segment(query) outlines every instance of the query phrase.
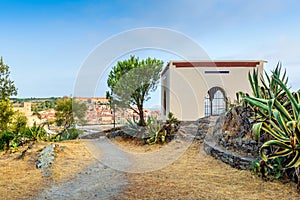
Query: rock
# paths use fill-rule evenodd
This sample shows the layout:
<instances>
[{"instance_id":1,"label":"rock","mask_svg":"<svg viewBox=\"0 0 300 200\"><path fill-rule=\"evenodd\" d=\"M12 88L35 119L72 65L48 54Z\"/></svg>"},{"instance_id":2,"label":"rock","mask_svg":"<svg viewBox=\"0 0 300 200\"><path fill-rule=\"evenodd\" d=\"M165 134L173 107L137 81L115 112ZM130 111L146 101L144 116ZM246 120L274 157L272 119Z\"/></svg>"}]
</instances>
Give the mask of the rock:
<instances>
[{"instance_id":1,"label":"rock","mask_svg":"<svg viewBox=\"0 0 300 200\"><path fill-rule=\"evenodd\" d=\"M250 144L252 145L256 145L257 142L254 140L250 140Z\"/></svg>"},{"instance_id":2,"label":"rock","mask_svg":"<svg viewBox=\"0 0 300 200\"><path fill-rule=\"evenodd\" d=\"M44 149L39 153L37 157L38 157L36 161L36 168L48 168L52 166L54 162L55 156L55 151L58 147L58 145L53 143Z\"/></svg>"},{"instance_id":3,"label":"rock","mask_svg":"<svg viewBox=\"0 0 300 200\"><path fill-rule=\"evenodd\" d=\"M47 177L51 176L53 172L51 171L53 170L49 170L45 169L43 171L44 176Z\"/></svg>"}]
</instances>

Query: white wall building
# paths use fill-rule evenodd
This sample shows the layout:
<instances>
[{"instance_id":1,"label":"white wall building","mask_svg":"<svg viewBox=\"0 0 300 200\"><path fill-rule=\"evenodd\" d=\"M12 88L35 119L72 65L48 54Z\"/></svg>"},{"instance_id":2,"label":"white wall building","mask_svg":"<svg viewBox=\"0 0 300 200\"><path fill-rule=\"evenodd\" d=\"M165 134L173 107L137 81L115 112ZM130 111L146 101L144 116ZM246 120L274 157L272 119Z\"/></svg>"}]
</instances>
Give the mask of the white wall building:
<instances>
[{"instance_id":1,"label":"white wall building","mask_svg":"<svg viewBox=\"0 0 300 200\"><path fill-rule=\"evenodd\" d=\"M193 121L205 116L218 115L226 110L228 101L233 102L236 98L236 93L240 91L251 93L251 87L248 80L248 72L258 68L259 73L263 74L263 65L265 61L261 60L252 60L250 61L178 61L170 61L163 71L161 77L161 91L162 119L165 120L169 112L171 112L179 119L185 121Z\"/></svg>"}]
</instances>

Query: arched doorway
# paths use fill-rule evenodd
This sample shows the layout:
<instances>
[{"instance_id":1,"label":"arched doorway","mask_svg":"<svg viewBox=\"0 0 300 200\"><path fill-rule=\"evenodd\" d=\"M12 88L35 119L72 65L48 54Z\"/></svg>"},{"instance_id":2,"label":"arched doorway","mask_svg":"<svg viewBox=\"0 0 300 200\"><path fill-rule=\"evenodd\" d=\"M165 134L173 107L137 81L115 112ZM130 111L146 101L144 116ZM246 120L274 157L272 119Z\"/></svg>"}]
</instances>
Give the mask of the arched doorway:
<instances>
[{"instance_id":1,"label":"arched doorway","mask_svg":"<svg viewBox=\"0 0 300 200\"><path fill-rule=\"evenodd\" d=\"M226 111L227 107L227 100L225 92L222 88L218 87L212 87L208 92L205 98L205 116L218 115Z\"/></svg>"}]
</instances>

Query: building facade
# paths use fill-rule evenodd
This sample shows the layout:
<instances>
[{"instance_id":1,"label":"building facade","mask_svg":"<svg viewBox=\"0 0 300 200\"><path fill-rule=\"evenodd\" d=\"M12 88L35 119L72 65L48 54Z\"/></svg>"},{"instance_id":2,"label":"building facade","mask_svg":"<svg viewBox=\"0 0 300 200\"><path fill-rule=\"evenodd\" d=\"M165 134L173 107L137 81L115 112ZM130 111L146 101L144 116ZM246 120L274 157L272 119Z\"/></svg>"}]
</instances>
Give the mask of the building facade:
<instances>
[{"instance_id":1,"label":"building facade","mask_svg":"<svg viewBox=\"0 0 300 200\"><path fill-rule=\"evenodd\" d=\"M261 60L253 60L249 61L193 61L189 62L185 61L170 61L162 72L161 79L161 100L162 110L161 114L164 121L167 117L169 112L171 112L179 119L185 121L193 121L205 116L218 115L226 111L228 102L233 102L236 98L236 93L240 91L251 93L251 87L248 80L248 73L256 69L258 70L259 74L263 74L263 65L265 61Z\"/></svg>"}]
</instances>

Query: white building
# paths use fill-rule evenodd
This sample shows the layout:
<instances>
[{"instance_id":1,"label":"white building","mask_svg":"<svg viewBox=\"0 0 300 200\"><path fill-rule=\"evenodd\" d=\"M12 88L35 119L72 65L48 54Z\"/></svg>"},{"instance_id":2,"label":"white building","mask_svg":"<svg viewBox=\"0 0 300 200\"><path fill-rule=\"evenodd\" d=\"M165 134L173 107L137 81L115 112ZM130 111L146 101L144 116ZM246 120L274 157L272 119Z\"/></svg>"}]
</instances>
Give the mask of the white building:
<instances>
[{"instance_id":1,"label":"white building","mask_svg":"<svg viewBox=\"0 0 300 200\"><path fill-rule=\"evenodd\" d=\"M171 112L179 119L185 121L193 121L205 116L217 115L223 112L227 109L227 102L233 102L236 98L236 93L240 91L251 93L251 87L248 80L248 72L258 68L259 73L263 74L263 65L265 61L261 60L252 60L250 61L193 61L189 62L185 61L170 61L163 71L161 77L161 92L162 118L163 120L167 118L169 112Z\"/></svg>"}]
</instances>

